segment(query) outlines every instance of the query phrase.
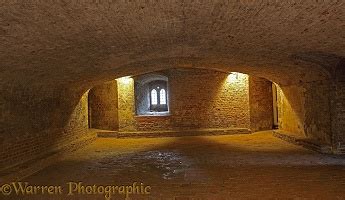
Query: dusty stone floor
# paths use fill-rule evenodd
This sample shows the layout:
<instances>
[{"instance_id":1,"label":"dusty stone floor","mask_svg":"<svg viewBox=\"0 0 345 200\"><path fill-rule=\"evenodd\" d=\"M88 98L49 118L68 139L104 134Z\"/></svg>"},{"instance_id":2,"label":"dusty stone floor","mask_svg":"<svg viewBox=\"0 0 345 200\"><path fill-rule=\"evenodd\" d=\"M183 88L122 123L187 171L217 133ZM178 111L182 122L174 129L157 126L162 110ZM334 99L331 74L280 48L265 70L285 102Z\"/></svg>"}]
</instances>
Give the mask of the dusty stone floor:
<instances>
[{"instance_id":1,"label":"dusty stone floor","mask_svg":"<svg viewBox=\"0 0 345 200\"><path fill-rule=\"evenodd\" d=\"M125 139L98 139L90 145L68 156L64 160L37 173L25 179L32 185L62 185L64 194L68 193L68 187L66 183L71 181L76 182L82 181L84 185L130 185L134 182L143 183L151 187L151 195L130 195L131 199L209 199L213 200L230 199L345 199L345 158L322 155L285 142L272 136L271 132L262 132L249 135L215 136L167 138ZM46 195L20 196L12 195L7 199L105 199L104 195L80 195L76 194L72 196L63 196L59 195L51 196ZM111 199L125 199L123 195L113 195Z\"/></svg>"}]
</instances>

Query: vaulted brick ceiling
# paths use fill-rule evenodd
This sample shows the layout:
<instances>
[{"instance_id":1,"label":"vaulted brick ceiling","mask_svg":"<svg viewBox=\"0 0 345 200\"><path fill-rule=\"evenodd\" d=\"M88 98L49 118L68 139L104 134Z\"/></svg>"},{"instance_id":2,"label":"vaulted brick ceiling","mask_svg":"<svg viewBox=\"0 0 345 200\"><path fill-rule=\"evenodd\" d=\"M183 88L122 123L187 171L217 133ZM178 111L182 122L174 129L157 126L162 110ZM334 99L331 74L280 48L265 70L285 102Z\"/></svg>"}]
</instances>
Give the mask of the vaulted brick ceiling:
<instances>
[{"instance_id":1,"label":"vaulted brick ceiling","mask_svg":"<svg viewBox=\"0 0 345 200\"><path fill-rule=\"evenodd\" d=\"M223 71L239 71L264 77L280 83L285 84L329 78L332 74L336 65L345 55L345 6L344 1L329 0L320 2L314 1L253 1L249 0L237 1L115 1L67 1L32 1L0 1L0 80L3 84L16 82L24 85L71 86L89 87L96 83L121 76L138 74L159 69L175 67L189 67L212 68Z\"/></svg>"}]
</instances>

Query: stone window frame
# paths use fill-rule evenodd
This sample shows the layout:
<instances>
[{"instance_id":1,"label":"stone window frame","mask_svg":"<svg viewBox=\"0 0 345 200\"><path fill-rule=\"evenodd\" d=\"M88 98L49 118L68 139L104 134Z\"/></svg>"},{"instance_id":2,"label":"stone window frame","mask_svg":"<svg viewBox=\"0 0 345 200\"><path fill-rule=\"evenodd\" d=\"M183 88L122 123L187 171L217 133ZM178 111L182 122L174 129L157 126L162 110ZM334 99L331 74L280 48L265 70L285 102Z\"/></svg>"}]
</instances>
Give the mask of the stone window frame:
<instances>
[{"instance_id":1,"label":"stone window frame","mask_svg":"<svg viewBox=\"0 0 345 200\"><path fill-rule=\"evenodd\" d=\"M135 110L135 114L137 117L144 116L170 116L169 101L169 86L168 75L163 72L154 72L150 73L136 76L133 77L134 81ZM159 108L155 109L151 107L151 94L152 88L155 82L155 81L164 82L164 86L159 87L165 89L165 94L166 104L162 104L164 108ZM157 103L160 102L160 91L162 90L157 90Z\"/></svg>"}]
</instances>

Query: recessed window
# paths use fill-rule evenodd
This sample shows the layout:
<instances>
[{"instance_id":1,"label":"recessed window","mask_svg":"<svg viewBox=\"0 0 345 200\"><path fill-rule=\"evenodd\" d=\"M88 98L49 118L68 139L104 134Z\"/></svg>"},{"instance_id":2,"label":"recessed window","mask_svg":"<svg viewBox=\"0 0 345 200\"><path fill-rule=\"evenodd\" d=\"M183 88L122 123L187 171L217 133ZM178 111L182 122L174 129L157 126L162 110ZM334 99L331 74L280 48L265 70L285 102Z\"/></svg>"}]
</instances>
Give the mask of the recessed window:
<instances>
[{"instance_id":1,"label":"recessed window","mask_svg":"<svg viewBox=\"0 0 345 200\"><path fill-rule=\"evenodd\" d=\"M135 78L135 91L136 107L136 111L138 115L164 115L168 113L168 79L166 76L153 74L146 74L148 75L143 75Z\"/></svg>"}]
</instances>

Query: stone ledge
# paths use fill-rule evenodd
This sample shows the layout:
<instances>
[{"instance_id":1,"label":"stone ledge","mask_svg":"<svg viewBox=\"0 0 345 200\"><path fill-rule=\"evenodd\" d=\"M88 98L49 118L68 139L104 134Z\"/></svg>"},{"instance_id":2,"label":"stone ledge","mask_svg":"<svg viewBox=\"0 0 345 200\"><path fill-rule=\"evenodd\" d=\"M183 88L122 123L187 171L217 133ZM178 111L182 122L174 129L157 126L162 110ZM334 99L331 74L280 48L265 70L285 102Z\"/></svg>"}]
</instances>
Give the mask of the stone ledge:
<instances>
[{"instance_id":1,"label":"stone ledge","mask_svg":"<svg viewBox=\"0 0 345 200\"><path fill-rule=\"evenodd\" d=\"M96 132L90 131L86 136L72 142L59 149L47 152L36 158L6 169L0 171L0 182L4 182L17 181L21 180L53 164L60 161L64 157L63 155L74 151L93 142L97 137Z\"/></svg>"},{"instance_id":2,"label":"stone ledge","mask_svg":"<svg viewBox=\"0 0 345 200\"><path fill-rule=\"evenodd\" d=\"M273 136L274 136L290 143L304 147L304 148L312 150L320 153L327 154L339 154L334 151L330 145L324 144L319 142L319 141L301 136L296 134L280 130L273 130Z\"/></svg>"},{"instance_id":3,"label":"stone ledge","mask_svg":"<svg viewBox=\"0 0 345 200\"><path fill-rule=\"evenodd\" d=\"M114 131L100 130L96 130L97 134L98 137L105 138L138 138L167 137L171 137L192 136L197 136L218 135L222 135L243 134L250 134L252 130L245 128L230 128L226 129L202 129L184 130L180 130L158 131Z\"/></svg>"},{"instance_id":4,"label":"stone ledge","mask_svg":"<svg viewBox=\"0 0 345 200\"><path fill-rule=\"evenodd\" d=\"M159 118L164 117L162 118L167 117L171 117L171 114L169 113L163 113L161 114L146 114L134 115L134 118L152 118L156 117Z\"/></svg>"}]
</instances>

